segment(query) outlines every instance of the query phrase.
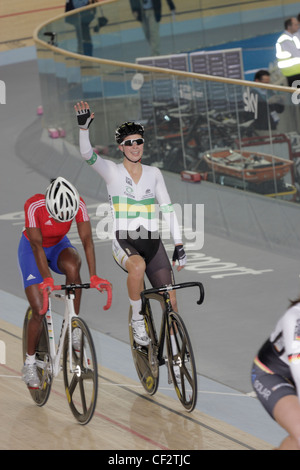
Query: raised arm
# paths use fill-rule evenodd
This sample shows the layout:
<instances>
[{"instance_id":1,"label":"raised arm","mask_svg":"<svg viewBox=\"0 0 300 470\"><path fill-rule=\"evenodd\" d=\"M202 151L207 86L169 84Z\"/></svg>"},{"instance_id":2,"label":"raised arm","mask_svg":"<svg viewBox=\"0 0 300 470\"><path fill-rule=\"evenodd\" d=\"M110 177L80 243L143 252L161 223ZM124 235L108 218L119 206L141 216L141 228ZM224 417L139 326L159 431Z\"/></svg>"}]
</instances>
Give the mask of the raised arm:
<instances>
[{"instance_id":1,"label":"raised arm","mask_svg":"<svg viewBox=\"0 0 300 470\"><path fill-rule=\"evenodd\" d=\"M95 117L95 113L91 113L88 103L82 101L77 103L74 107L76 113L79 130L79 142L80 152L82 157L99 175L103 177L107 184L113 179L115 163L105 159L100 156L94 151L90 141L89 132L89 128Z\"/></svg>"}]
</instances>

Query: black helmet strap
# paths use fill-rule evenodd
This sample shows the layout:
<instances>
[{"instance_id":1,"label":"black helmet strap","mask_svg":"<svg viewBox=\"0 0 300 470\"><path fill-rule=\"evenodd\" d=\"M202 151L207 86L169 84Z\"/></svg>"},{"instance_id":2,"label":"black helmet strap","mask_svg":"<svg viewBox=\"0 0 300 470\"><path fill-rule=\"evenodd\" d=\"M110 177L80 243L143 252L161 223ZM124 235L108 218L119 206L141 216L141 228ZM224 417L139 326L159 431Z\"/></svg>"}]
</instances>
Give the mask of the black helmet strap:
<instances>
[{"instance_id":1,"label":"black helmet strap","mask_svg":"<svg viewBox=\"0 0 300 470\"><path fill-rule=\"evenodd\" d=\"M123 154L125 158L126 157L127 160L133 163L137 163L141 161L141 157L139 160L135 161L131 160L124 152L123 150Z\"/></svg>"}]
</instances>

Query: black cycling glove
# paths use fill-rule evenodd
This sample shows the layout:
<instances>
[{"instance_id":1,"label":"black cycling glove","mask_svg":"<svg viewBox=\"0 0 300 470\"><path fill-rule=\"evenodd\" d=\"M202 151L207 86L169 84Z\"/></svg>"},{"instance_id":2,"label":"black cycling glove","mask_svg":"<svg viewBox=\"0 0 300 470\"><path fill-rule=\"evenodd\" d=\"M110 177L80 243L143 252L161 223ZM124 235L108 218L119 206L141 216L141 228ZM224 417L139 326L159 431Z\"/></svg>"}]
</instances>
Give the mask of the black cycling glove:
<instances>
[{"instance_id":1,"label":"black cycling glove","mask_svg":"<svg viewBox=\"0 0 300 470\"><path fill-rule=\"evenodd\" d=\"M83 109L85 110L80 110L76 112L78 124L79 127L86 130L88 129L94 118L91 117L91 114L89 109Z\"/></svg>"},{"instance_id":2,"label":"black cycling glove","mask_svg":"<svg viewBox=\"0 0 300 470\"><path fill-rule=\"evenodd\" d=\"M176 245L174 249L172 260L174 262L178 260L179 266L183 266L186 264L187 258L187 257L184 250L183 245Z\"/></svg>"}]
</instances>

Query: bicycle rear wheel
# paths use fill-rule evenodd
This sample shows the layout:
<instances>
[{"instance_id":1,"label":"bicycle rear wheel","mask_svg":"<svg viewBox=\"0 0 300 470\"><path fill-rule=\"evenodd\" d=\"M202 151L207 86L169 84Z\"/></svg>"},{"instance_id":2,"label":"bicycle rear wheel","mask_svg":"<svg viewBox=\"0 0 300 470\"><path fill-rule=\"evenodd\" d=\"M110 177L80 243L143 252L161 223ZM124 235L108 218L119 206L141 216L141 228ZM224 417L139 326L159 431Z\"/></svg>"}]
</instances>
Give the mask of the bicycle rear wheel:
<instances>
[{"instance_id":1,"label":"bicycle rear wheel","mask_svg":"<svg viewBox=\"0 0 300 470\"><path fill-rule=\"evenodd\" d=\"M171 312L168 316L169 327L166 332L166 340L168 359L169 368L175 390L180 401L186 410L190 412L195 408L197 400L197 382L196 367L191 342L185 324L177 312ZM174 334L173 339L176 345L176 350L174 355L171 338L171 334Z\"/></svg>"},{"instance_id":2,"label":"bicycle rear wheel","mask_svg":"<svg viewBox=\"0 0 300 470\"><path fill-rule=\"evenodd\" d=\"M77 421L83 425L87 424L93 416L96 406L98 390L98 370L96 354L92 337L87 324L80 318L72 318L71 328L72 350L72 359L70 362L69 345L69 329L66 335L63 350L63 370L65 389L69 405L72 412ZM75 349L73 341L73 331L78 328L79 344Z\"/></svg>"},{"instance_id":3,"label":"bicycle rear wheel","mask_svg":"<svg viewBox=\"0 0 300 470\"><path fill-rule=\"evenodd\" d=\"M49 397L51 389L52 379L52 365L50 357L49 339L46 319L44 315L42 322L42 330L36 349L36 355L37 369L41 384L39 389L28 389L34 402L39 406L45 405ZM23 360L25 361L26 357L27 347L28 323L32 315L32 310L29 306L25 315L23 326L22 344L23 352Z\"/></svg>"},{"instance_id":4,"label":"bicycle rear wheel","mask_svg":"<svg viewBox=\"0 0 300 470\"><path fill-rule=\"evenodd\" d=\"M132 313L132 309L130 306L129 315L129 335L133 360L139 379L144 388L149 395L154 395L157 391L159 380L159 366L157 362L156 347L157 347L152 325L148 315L145 316L146 329L150 338L150 342L149 346L141 346L135 342L131 325Z\"/></svg>"}]
</instances>

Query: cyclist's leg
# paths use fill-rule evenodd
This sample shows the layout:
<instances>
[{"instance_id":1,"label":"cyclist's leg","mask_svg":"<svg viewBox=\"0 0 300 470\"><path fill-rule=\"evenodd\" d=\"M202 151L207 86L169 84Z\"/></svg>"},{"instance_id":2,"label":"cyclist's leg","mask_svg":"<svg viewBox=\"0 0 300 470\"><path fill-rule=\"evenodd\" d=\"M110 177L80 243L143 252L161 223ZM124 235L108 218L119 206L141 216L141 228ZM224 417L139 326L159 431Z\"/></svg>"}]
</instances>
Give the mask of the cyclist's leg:
<instances>
[{"instance_id":1,"label":"cyclist's leg","mask_svg":"<svg viewBox=\"0 0 300 470\"><path fill-rule=\"evenodd\" d=\"M127 283L128 292L130 304L132 309L131 323L135 340L141 345L147 346L149 343L149 338L143 317L142 318L140 314L142 307L140 294L144 287L144 278L146 265L144 259L139 255L134 255L129 257L126 263L126 268L128 272Z\"/></svg>"},{"instance_id":2,"label":"cyclist's leg","mask_svg":"<svg viewBox=\"0 0 300 470\"><path fill-rule=\"evenodd\" d=\"M174 276L171 264L161 239L160 240L159 247L156 254L152 259L147 266L146 272L147 276L153 287L159 287L165 285L170 285L174 284ZM174 311L178 312L177 304L176 291L169 291L169 294L172 307ZM171 328L170 334L170 338L172 347L173 355L176 355L178 352L176 342L174 337L174 333ZM178 375L179 371L178 366L175 366L175 374Z\"/></svg>"},{"instance_id":3,"label":"cyclist's leg","mask_svg":"<svg viewBox=\"0 0 300 470\"><path fill-rule=\"evenodd\" d=\"M160 287L164 285L170 285L174 284L174 276L172 267L164 246L160 238L158 249L156 253L152 258L147 265L146 272L148 278L150 282L153 287ZM169 293L172 306L175 311L177 311L176 291L170 291Z\"/></svg>"},{"instance_id":4,"label":"cyclist's leg","mask_svg":"<svg viewBox=\"0 0 300 470\"><path fill-rule=\"evenodd\" d=\"M39 283L43 281L43 279L39 272L31 246L29 241L22 235L19 245L18 252L18 257L20 272L23 279L23 284L28 301L32 310L32 315L28 325L28 331L27 354L31 356L35 355L35 348L38 341L42 326L42 320L43 318L39 313L42 307L42 296L38 288Z\"/></svg>"},{"instance_id":5,"label":"cyclist's leg","mask_svg":"<svg viewBox=\"0 0 300 470\"><path fill-rule=\"evenodd\" d=\"M81 270L81 258L78 252L74 246L72 246L67 236L65 236L56 246L51 249L51 253L48 254L49 264L50 268L55 272L66 276L66 284L77 283L81 283L80 268ZM81 297L81 289L77 289L74 301L74 308L77 315L79 314Z\"/></svg>"},{"instance_id":6,"label":"cyclist's leg","mask_svg":"<svg viewBox=\"0 0 300 470\"><path fill-rule=\"evenodd\" d=\"M129 299L135 302L139 302L141 301L140 297L140 293L143 289L144 283L144 278L146 266L144 259L139 255L133 255L127 258L126 265L126 269L128 273L127 280L127 287L128 291Z\"/></svg>"},{"instance_id":7,"label":"cyclist's leg","mask_svg":"<svg viewBox=\"0 0 300 470\"><path fill-rule=\"evenodd\" d=\"M43 315L40 315L39 312L42 308L43 304L41 293L40 293L38 284L34 284L27 287L25 290L26 295L32 310L32 315L30 321L28 322L27 353L29 356L33 356L35 353L37 342L38 342L42 327Z\"/></svg>"},{"instance_id":8,"label":"cyclist's leg","mask_svg":"<svg viewBox=\"0 0 300 470\"><path fill-rule=\"evenodd\" d=\"M285 377L278 373L273 369L271 374L266 372L260 367L260 363L256 359L252 366L251 375L251 379L253 388L256 393L258 399L268 413L280 426L286 430L289 435L286 439L284 439L279 447L280 450L300 450L300 406L295 386Z\"/></svg>"},{"instance_id":9,"label":"cyclist's leg","mask_svg":"<svg viewBox=\"0 0 300 470\"><path fill-rule=\"evenodd\" d=\"M41 293L40 293L38 284L34 284L26 287L25 292L30 305L32 314L27 324L27 334L26 336L27 340L25 360L22 370L22 379L30 389L38 389L41 382L38 374L36 360L36 349L42 332L44 315L40 315L39 312L42 308L43 303Z\"/></svg>"},{"instance_id":10,"label":"cyclist's leg","mask_svg":"<svg viewBox=\"0 0 300 470\"><path fill-rule=\"evenodd\" d=\"M146 330L144 321L140 314L141 310L141 302L140 293L144 287L144 278L146 266L144 259L139 253L136 248L131 245L125 237L120 239L115 239L112 246L114 259L117 263L127 274L127 287L129 300L132 310L131 323L135 340L138 344L146 346L149 342L149 338Z\"/></svg>"},{"instance_id":11,"label":"cyclist's leg","mask_svg":"<svg viewBox=\"0 0 300 470\"><path fill-rule=\"evenodd\" d=\"M140 293L144 287L144 278L146 266L145 262L143 258L139 253L136 248L129 243L127 239L123 238L117 238L113 240L112 248L113 256L116 262L127 274L127 287L129 299L132 302L140 302ZM139 314L140 308L138 312Z\"/></svg>"},{"instance_id":12,"label":"cyclist's leg","mask_svg":"<svg viewBox=\"0 0 300 470\"><path fill-rule=\"evenodd\" d=\"M285 396L278 401L274 408L273 415L277 423L281 426L288 432L289 436L283 440L278 449L281 450L300 450L300 406L298 397L295 395L288 395L290 396Z\"/></svg>"}]
</instances>

